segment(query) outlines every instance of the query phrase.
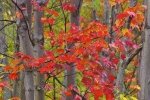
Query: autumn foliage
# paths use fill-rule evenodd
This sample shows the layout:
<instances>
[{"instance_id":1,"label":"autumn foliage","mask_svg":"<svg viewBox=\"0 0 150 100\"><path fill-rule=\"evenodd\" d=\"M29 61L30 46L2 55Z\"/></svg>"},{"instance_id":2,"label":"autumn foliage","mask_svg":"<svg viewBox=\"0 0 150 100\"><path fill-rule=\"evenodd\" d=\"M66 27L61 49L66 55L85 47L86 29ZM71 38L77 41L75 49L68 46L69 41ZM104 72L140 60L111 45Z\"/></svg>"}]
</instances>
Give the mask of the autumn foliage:
<instances>
[{"instance_id":1,"label":"autumn foliage","mask_svg":"<svg viewBox=\"0 0 150 100\"><path fill-rule=\"evenodd\" d=\"M143 27L144 16L143 13L146 8L143 4L138 3L133 7L125 7L120 11L116 14L116 18L115 23L111 26L106 25L99 21L92 21L82 28L77 26L73 24L65 24L71 28L66 31L62 30L60 32L56 32L53 30L44 29L44 35L45 39L47 39L49 43L50 49L45 49L43 56L39 58L35 58L24 54L20 52L14 53L13 59L8 66L3 67L3 71L7 72L8 76L11 80L15 80L19 78L19 73L26 69L39 71L40 73L45 75L45 78L50 78L47 76L56 77L62 75L65 70L71 67L65 65L73 63L76 67L76 73L80 73L82 77L81 78L82 85L87 89L83 94L78 87L72 86L68 87L64 90L66 95L72 95L72 91L75 91L83 96L88 98L89 96L93 95L94 99L97 100L100 98L105 96L106 100L114 100L116 97L115 93L120 88L115 86L115 82L119 67L123 61L128 59L131 53L132 54L134 50L140 48L140 42L139 33L142 31ZM54 9L48 9L46 6L48 3L43 6L37 7L35 2L33 2L34 6L41 10L45 11L46 15L47 14L52 16L50 17L45 16L41 18L41 22L46 26L47 25L53 26L55 24L60 13ZM76 8L68 2L61 5L64 12L69 13L74 12ZM128 0L110 0L111 7L117 4L122 5L124 2L128 4ZM131 62L132 68L137 67L139 63L137 56ZM127 71L126 76L126 84L130 83L130 79L133 77ZM1 82L0 85L1 88L5 87L6 82ZM81 96L78 94L75 100L81 100ZM22 15L17 12L16 15L18 17L22 17ZM113 31L109 32L111 27ZM134 89L139 87L135 85ZM49 85L45 82L45 86ZM51 0L48 1L51 2Z\"/></svg>"}]
</instances>

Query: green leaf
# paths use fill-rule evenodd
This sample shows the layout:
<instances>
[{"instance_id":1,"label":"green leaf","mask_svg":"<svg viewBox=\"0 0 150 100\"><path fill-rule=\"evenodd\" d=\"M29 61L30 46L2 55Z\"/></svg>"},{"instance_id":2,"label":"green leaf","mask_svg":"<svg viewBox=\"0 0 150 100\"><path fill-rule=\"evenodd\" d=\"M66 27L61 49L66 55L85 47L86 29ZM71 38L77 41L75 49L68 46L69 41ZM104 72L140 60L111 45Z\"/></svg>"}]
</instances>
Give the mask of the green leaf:
<instances>
[{"instance_id":1,"label":"green leaf","mask_svg":"<svg viewBox=\"0 0 150 100\"><path fill-rule=\"evenodd\" d=\"M97 11L99 9L100 5L100 0L93 0L93 9L94 7Z\"/></svg>"}]
</instances>

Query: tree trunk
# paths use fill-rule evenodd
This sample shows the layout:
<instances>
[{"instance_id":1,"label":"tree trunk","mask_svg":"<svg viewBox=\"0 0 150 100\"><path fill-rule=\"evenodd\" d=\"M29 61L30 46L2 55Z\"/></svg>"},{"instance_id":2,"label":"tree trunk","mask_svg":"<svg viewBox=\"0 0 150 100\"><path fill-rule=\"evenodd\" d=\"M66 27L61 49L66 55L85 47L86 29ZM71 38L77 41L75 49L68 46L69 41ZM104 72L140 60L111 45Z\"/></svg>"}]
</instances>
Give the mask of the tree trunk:
<instances>
[{"instance_id":1,"label":"tree trunk","mask_svg":"<svg viewBox=\"0 0 150 100\"><path fill-rule=\"evenodd\" d=\"M150 59L150 0L145 0L145 5L147 5L147 10L145 16L146 21L145 24L145 29L144 33L145 33L143 44L143 49L141 57L143 58L141 58L140 73L140 85L141 89L139 95L139 99L142 100L150 100L150 94L149 96L150 92L150 63L149 65Z\"/></svg>"},{"instance_id":2,"label":"tree trunk","mask_svg":"<svg viewBox=\"0 0 150 100\"><path fill-rule=\"evenodd\" d=\"M109 25L110 21L110 9L109 0L104 0L104 23L107 25ZM112 9L113 9L113 8L112 7ZM114 12L113 11L113 13L114 13Z\"/></svg>"},{"instance_id":3,"label":"tree trunk","mask_svg":"<svg viewBox=\"0 0 150 100\"><path fill-rule=\"evenodd\" d=\"M73 24L77 26L79 26L80 14L80 9L83 1L81 0L71 0L71 4L75 6L76 10L75 11L71 13L71 17L70 18L71 24ZM74 72L75 74L75 69L76 69L74 65L75 64L69 64L67 65L71 68L68 68L66 72L67 76L66 77L66 82L67 80L66 85L67 87L71 86L75 86L75 76ZM66 96L66 100L73 100L75 95L73 94L70 96ZM71 48L73 45L74 44L68 44L68 48Z\"/></svg>"},{"instance_id":4,"label":"tree trunk","mask_svg":"<svg viewBox=\"0 0 150 100\"><path fill-rule=\"evenodd\" d=\"M43 50L42 48L44 44L43 28L43 24L41 22L41 18L43 15L43 11L38 11L35 6L34 18L35 22L34 20L34 32L33 36L34 40L34 54L35 58L41 57L43 54ZM36 88L35 90L34 99L35 100L44 100L44 87L43 89L44 83L44 76L39 73L40 72L35 72L34 80L34 84ZM39 0L38 4L39 3L40 6L40 0ZM42 2L42 0L41 0L41 4Z\"/></svg>"},{"instance_id":5,"label":"tree trunk","mask_svg":"<svg viewBox=\"0 0 150 100\"><path fill-rule=\"evenodd\" d=\"M7 50L7 48L6 43L7 45L6 41L5 34L4 30L1 30L0 33L0 53L5 54ZM4 95L3 99L6 100L7 100L11 97L11 93L10 90L6 89L4 89ZM2 64L6 65L7 63L7 58L0 58L0 64ZM1 9L2 5L0 2L0 20L3 20L3 12L2 7ZM0 30L4 25L3 21L1 22L0 23ZM4 82L5 80L9 81L8 80L7 78L4 78ZM0 70L1 70L1 69L0 68Z\"/></svg>"},{"instance_id":6,"label":"tree trunk","mask_svg":"<svg viewBox=\"0 0 150 100\"><path fill-rule=\"evenodd\" d=\"M23 12L23 16L17 19L17 24L18 24L17 28L20 42L20 51L30 56L33 56L33 51L32 42L30 36L29 36L31 33L30 29L32 28L28 27L31 25L31 22L29 22L30 20L31 13L27 13L29 10L30 12L29 6L31 6L31 2L28 2L31 0L27 1L29 0L17 0L17 4L19 8L26 8L28 9L23 9L24 10L20 11L22 9L19 9L17 10L21 13ZM28 66L25 66L26 68L24 73L25 77L24 75L24 80L25 96L26 100L34 100L34 85L33 76L33 72L31 68L28 68Z\"/></svg>"}]
</instances>

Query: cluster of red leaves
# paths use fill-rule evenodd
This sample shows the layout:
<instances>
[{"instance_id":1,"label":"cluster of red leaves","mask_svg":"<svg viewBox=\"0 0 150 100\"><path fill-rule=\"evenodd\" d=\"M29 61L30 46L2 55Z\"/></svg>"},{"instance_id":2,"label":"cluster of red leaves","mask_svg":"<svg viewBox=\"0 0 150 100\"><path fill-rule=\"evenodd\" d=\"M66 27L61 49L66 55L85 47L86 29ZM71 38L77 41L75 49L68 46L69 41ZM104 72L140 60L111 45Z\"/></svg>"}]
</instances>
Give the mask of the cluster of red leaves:
<instances>
[{"instance_id":1,"label":"cluster of red leaves","mask_svg":"<svg viewBox=\"0 0 150 100\"><path fill-rule=\"evenodd\" d=\"M144 20L144 17L143 13L146 7L140 4L135 5L137 6L131 7L130 7L124 10L124 12L118 14L117 16L116 27L120 27L124 26L129 17L132 18L131 23L131 27L134 28L139 28L140 27L141 29L141 24L142 24Z\"/></svg>"},{"instance_id":2,"label":"cluster of red leaves","mask_svg":"<svg viewBox=\"0 0 150 100\"><path fill-rule=\"evenodd\" d=\"M55 23L55 19L53 18L41 18L41 22L47 24L45 23L52 25Z\"/></svg>"},{"instance_id":3,"label":"cluster of red leaves","mask_svg":"<svg viewBox=\"0 0 150 100\"><path fill-rule=\"evenodd\" d=\"M69 3L64 3L62 6L64 10L70 12L74 12L76 10L75 6Z\"/></svg>"}]
</instances>

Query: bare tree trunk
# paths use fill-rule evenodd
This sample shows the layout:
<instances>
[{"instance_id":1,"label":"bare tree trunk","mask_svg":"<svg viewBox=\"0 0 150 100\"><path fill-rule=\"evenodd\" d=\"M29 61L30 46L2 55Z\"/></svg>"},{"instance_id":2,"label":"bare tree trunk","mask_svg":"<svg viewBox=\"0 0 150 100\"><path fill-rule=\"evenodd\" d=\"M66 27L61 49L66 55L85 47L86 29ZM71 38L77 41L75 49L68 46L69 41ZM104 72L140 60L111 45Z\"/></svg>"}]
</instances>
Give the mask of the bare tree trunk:
<instances>
[{"instance_id":1,"label":"bare tree trunk","mask_svg":"<svg viewBox=\"0 0 150 100\"><path fill-rule=\"evenodd\" d=\"M18 18L17 21L18 27L17 25L18 31L18 32L20 43L20 51L28 55L33 56L33 50L32 43L31 39L29 35L31 34L30 28L31 22L29 22L30 20L31 13L27 13L29 10L30 12L29 6L31 6L31 1L29 0L30 1L26 0L17 0L17 4L16 6L18 5L19 8L18 9L19 12L24 14L21 16L23 17ZM26 69L24 73L25 77L24 75L24 80L25 96L26 100L34 100L34 88L33 73L32 69L28 68L28 66L26 66ZM26 9L22 9L23 8L28 8ZM21 11L20 11L21 9L23 10Z\"/></svg>"},{"instance_id":2,"label":"bare tree trunk","mask_svg":"<svg viewBox=\"0 0 150 100\"><path fill-rule=\"evenodd\" d=\"M24 72L23 71L19 73L19 78L18 79L14 81L13 88L12 96L14 97L18 97L22 100L25 100L25 94L24 81ZM15 46L15 52L19 52L20 50L19 51L20 47L19 34L20 33L16 33L16 37Z\"/></svg>"},{"instance_id":3,"label":"bare tree trunk","mask_svg":"<svg viewBox=\"0 0 150 100\"><path fill-rule=\"evenodd\" d=\"M37 10L35 6L34 19L35 19L34 24L34 35L33 33L34 41L34 45L35 43L34 48L34 56L37 58L42 56L43 55L43 51L42 47L44 44L43 28L43 24L41 22L41 18L43 15L43 11L38 11L38 8ZM44 82L44 76L39 73L40 72L35 72L34 80L34 84L36 88L35 90L34 99L35 100L44 100L44 88L43 90ZM39 5L43 3L45 2L41 2L44 0L39 1L41 0L38 1Z\"/></svg>"},{"instance_id":4,"label":"bare tree trunk","mask_svg":"<svg viewBox=\"0 0 150 100\"><path fill-rule=\"evenodd\" d=\"M150 59L150 0L145 0L145 5L147 5L147 10L145 16L146 19L145 22L146 20L145 25L145 29L144 33L145 33L143 44L143 49L141 57L140 73L140 83L141 89L139 95L139 100L150 100L150 63L149 65Z\"/></svg>"},{"instance_id":5,"label":"bare tree trunk","mask_svg":"<svg viewBox=\"0 0 150 100\"><path fill-rule=\"evenodd\" d=\"M1 30L0 33L0 53L5 54L7 50L7 48L6 43L7 45L6 41L5 34L4 30ZM11 93L10 90L6 89L4 89L4 95L3 100L7 100L11 97ZM2 64L6 65L7 63L7 58L1 58L0 60L0 64ZM0 20L3 20L3 11L1 7L2 7L2 5L0 2ZM0 30L4 25L4 23L2 22L0 22ZM9 79L5 78L4 77L4 81ZM0 68L0 70L1 70L1 69Z\"/></svg>"}]
</instances>

